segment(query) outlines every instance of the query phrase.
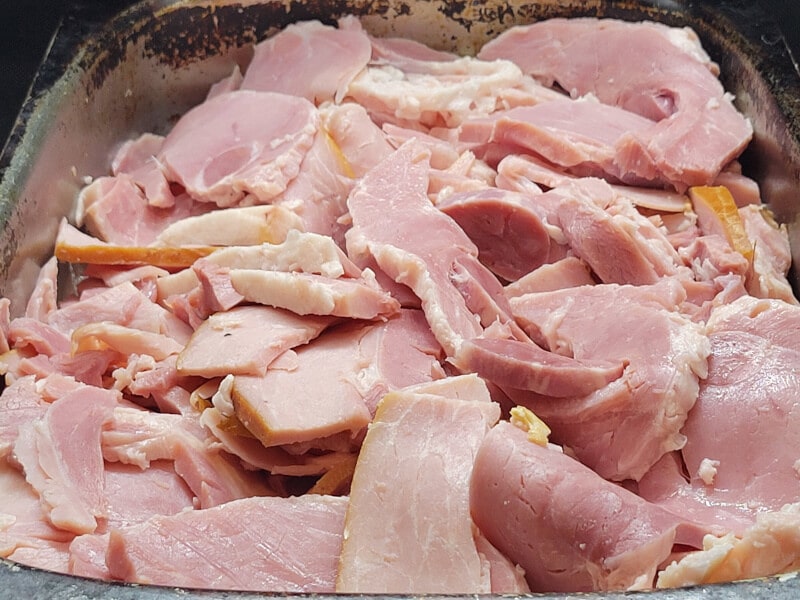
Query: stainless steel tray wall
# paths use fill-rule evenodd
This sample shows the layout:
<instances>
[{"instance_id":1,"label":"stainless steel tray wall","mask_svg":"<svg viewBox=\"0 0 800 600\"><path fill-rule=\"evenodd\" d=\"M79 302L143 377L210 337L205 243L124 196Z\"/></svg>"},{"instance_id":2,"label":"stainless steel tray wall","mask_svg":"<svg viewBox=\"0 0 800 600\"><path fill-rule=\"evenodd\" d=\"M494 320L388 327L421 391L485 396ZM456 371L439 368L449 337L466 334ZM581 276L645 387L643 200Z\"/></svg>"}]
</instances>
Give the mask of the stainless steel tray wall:
<instances>
[{"instance_id":1,"label":"stainless steel tray wall","mask_svg":"<svg viewBox=\"0 0 800 600\"><path fill-rule=\"evenodd\" d=\"M84 12L67 19L56 38L0 160L0 294L12 299L12 313L22 312L40 266L51 255L58 220L71 212L77 192L87 179L107 173L113 148L129 137L147 131L165 132L178 115L203 99L210 85L230 73L234 64L247 65L252 44L295 20L317 19L330 23L343 14L362 15L365 27L374 34L410 37L436 47L472 53L487 39L513 25L556 16L602 16L631 20L654 19L673 25L690 25L697 31L710 55L720 64L726 88L737 96L737 105L753 122L756 137L743 159L746 173L760 182L764 199L789 228L795 266L800 264L800 76L776 25L757 4L746 0L691 2L652 0L639 2L604 0L577 1L471 0L296 0L199 2L148 0L109 20L97 12ZM101 583L39 571L0 560L0 596L36 598L73 598L77 596L113 598L186 598L185 591ZM785 577L759 581L646 593L652 600L707 598L800 598L800 579ZM192 592L199 597L255 598L249 593ZM582 598L629 598L630 594L578 595ZM798 291L798 270L794 268L793 285Z\"/></svg>"}]
</instances>

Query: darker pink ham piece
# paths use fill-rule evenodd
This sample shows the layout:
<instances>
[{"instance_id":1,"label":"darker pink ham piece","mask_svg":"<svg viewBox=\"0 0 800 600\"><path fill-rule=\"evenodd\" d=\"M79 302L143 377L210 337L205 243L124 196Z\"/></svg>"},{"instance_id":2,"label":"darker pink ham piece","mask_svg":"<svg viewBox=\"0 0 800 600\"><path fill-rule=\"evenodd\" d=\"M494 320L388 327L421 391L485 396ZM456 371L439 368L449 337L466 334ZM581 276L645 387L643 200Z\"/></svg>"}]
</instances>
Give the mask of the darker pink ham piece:
<instances>
[{"instance_id":1,"label":"darker pink ham piece","mask_svg":"<svg viewBox=\"0 0 800 600\"><path fill-rule=\"evenodd\" d=\"M622 376L594 392L553 402L550 398L507 390L516 402L528 406L552 428L554 440L571 448L580 460L606 478L614 480L638 479L666 452L680 448L686 440L680 431L697 397L700 377L705 375L708 342L700 327L678 312L677 307L685 298L685 291L678 280L666 279L653 286L621 286L606 284L524 295L510 299L514 315L530 335L552 351L579 359L619 361L627 364Z\"/></svg>"},{"instance_id":2,"label":"darker pink ham piece","mask_svg":"<svg viewBox=\"0 0 800 600\"><path fill-rule=\"evenodd\" d=\"M453 360L455 366L464 372L475 372L498 386L533 391L543 395L558 398L584 395L603 387L623 374L624 363L599 360L578 360L549 352L530 342L506 339L476 338L464 342Z\"/></svg>"},{"instance_id":3,"label":"darker pink ham piece","mask_svg":"<svg viewBox=\"0 0 800 600\"><path fill-rule=\"evenodd\" d=\"M473 517L484 535L503 553L523 568L532 592L571 592L651 587L657 568L671 553L681 520L668 512L647 502L621 487L606 481L577 461L552 447L544 447L529 441L525 432L502 421L486 436L476 456L470 487L470 505Z\"/></svg>"},{"instance_id":4,"label":"darker pink ham piece","mask_svg":"<svg viewBox=\"0 0 800 600\"><path fill-rule=\"evenodd\" d=\"M54 401L41 418L21 426L14 448L14 457L23 466L27 480L40 495L41 501L51 523L59 528L76 533L91 533L107 519L107 506L103 486L103 461L100 442L102 429L111 421L114 408L122 398L118 391L83 386Z\"/></svg>"},{"instance_id":5,"label":"darker pink ham piece","mask_svg":"<svg viewBox=\"0 0 800 600\"><path fill-rule=\"evenodd\" d=\"M425 393L422 385L420 391L402 390L384 397L365 438L353 478L336 591L352 593L478 593L491 591L491 584L483 575L482 562L475 545L469 505L469 480L476 451L486 433L500 415L497 404L470 397L455 400L455 393ZM452 438L457 430L457 444Z\"/></svg>"},{"instance_id":6,"label":"darker pink ham piece","mask_svg":"<svg viewBox=\"0 0 800 600\"><path fill-rule=\"evenodd\" d=\"M478 250L455 221L434 207L427 198L427 190L429 153L412 139L364 176L355 187L347 202L354 226L347 234L347 249L357 262L371 256L390 278L411 288L419 298L434 335L448 354L452 356L463 340L477 337L482 331L479 318L469 309L463 296L451 280L453 266L460 261L475 263ZM503 291L494 279L500 295ZM387 214L393 215L391 220L386 219Z\"/></svg>"},{"instance_id":7,"label":"darker pink ham piece","mask_svg":"<svg viewBox=\"0 0 800 600\"><path fill-rule=\"evenodd\" d=\"M508 281L515 281L546 262L549 253L550 239L547 231L532 202L524 195L493 188L484 190L454 194L441 202L436 206L457 222L478 248L480 261L497 275Z\"/></svg>"},{"instance_id":8,"label":"darker pink ham piece","mask_svg":"<svg viewBox=\"0 0 800 600\"><path fill-rule=\"evenodd\" d=\"M300 316L285 310L264 306L244 306L212 315L200 325L178 357L177 368L179 375L198 375L208 378L223 377L229 374L240 375L264 375L269 364L283 352L293 347L307 343L321 333L332 321L330 317Z\"/></svg>"},{"instance_id":9,"label":"darker pink ham piece","mask_svg":"<svg viewBox=\"0 0 800 600\"><path fill-rule=\"evenodd\" d=\"M266 203L282 193L293 178L297 176L303 158L313 142L320 119L314 106L304 99L277 93L242 90L219 95L188 111L177 123L166 138L159 157L170 180L181 184L193 198L226 207L240 203L246 194L252 195L256 203Z\"/></svg>"},{"instance_id":10,"label":"darker pink ham piece","mask_svg":"<svg viewBox=\"0 0 800 600\"><path fill-rule=\"evenodd\" d=\"M723 167L740 153L753 133L748 121L734 108L699 47L698 40L686 38L680 46L672 40L678 32L657 24L634 24L613 20L583 19L554 19L524 27L514 28L484 46L478 56L486 60L505 58L515 62L526 72L548 83L556 82L573 95L593 94L605 103L622 108L658 122L646 131L631 132L628 140L618 145L620 170L646 179L663 178L679 188L712 183Z\"/></svg>"},{"instance_id":11,"label":"darker pink ham piece","mask_svg":"<svg viewBox=\"0 0 800 600\"><path fill-rule=\"evenodd\" d=\"M112 530L106 560L111 577L133 582L199 588L281 592L332 593L338 564L347 499L341 497L307 495L293 498L262 497L238 500L210 509L184 512L173 516L156 516L139 525Z\"/></svg>"},{"instance_id":12,"label":"darker pink ham piece","mask_svg":"<svg viewBox=\"0 0 800 600\"><path fill-rule=\"evenodd\" d=\"M338 101L343 97L350 82L369 62L371 54L370 40L357 21L353 20L350 26L339 29L312 20L288 26L280 32L257 45L253 58L247 69L240 89L278 92L304 98L318 105L326 101Z\"/></svg>"}]
</instances>

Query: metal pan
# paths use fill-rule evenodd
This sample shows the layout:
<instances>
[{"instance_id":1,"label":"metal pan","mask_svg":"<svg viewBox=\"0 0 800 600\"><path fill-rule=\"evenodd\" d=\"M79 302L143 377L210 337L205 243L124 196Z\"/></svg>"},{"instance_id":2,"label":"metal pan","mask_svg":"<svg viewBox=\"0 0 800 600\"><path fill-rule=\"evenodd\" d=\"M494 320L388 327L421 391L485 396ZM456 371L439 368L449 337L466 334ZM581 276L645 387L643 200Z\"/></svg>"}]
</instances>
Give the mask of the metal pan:
<instances>
[{"instance_id":1,"label":"metal pan","mask_svg":"<svg viewBox=\"0 0 800 600\"><path fill-rule=\"evenodd\" d=\"M229 74L234 64L246 65L252 44L292 22L314 18L328 23L345 14L362 15L365 28L373 34L409 37L441 49L472 53L486 40L510 26L556 16L601 16L631 20L648 19L695 28L711 57L720 64L724 86L736 96L739 109L753 121L754 141L741 160L746 173L760 182L763 198L789 230L795 266L800 264L800 75L778 27L760 6L749 0L709 0L702 2L655 0L526 1L522 0L257 0L186 1L146 0L113 17L102 3L79 4L58 31L0 160L0 294L11 298L14 307L24 306L41 264L51 256L58 220L71 212L76 195L86 178L106 174L113 149L125 139L145 131L165 132L180 114L203 99L211 83ZM46 572L0 560L0 595L18 598L232 598L264 598L261 594L180 590L100 582ZM655 592L533 596L547 598L646 598L650 600L675 600L754 598L800 598L800 579L792 575L752 581ZM800 287L797 267L791 277L796 292Z\"/></svg>"}]
</instances>

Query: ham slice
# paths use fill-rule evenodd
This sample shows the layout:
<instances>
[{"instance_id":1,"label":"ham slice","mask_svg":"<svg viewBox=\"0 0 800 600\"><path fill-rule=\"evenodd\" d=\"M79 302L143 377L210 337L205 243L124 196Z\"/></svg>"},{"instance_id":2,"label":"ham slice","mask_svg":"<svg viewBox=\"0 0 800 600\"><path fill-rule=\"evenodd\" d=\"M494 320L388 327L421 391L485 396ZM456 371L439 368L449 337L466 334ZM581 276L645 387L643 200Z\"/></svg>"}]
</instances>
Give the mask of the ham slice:
<instances>
[{"instance_id":1,"label":"ham slice","mask_svg":"<svg viewBox=\"0 0 800 600\"><path fill-rule=\"evenodd\" d=\"M51 404L43 416L20 427L19 436L14 446L14 457L24 468L26 479L40 495L40 500L52 525L79 534L92 532L107 519L107 506L103 489L103 463L100 443L102 429L111 420L114 408L120 400L119 392L84 386L60 398Z\"/></svg>"},{"instance_id":2,"label":"ham slice","mask_svg":"<svg viewBox=\"0 0 800 600\"><path fill-rule=\"evenodd\" d=\"M347 499L342 497L306 495L292 498L249 498L235 501L210 509L184 512L173 516L156 516L139 525L111 530L106 560L112 578L138 583L210 589L280 592L333 593Z\"/></svg>"},{"instance_id":3,"label":"ham slice","mask_svg":"<svg viewBox=\"0 0 800 600\"><path fill-rule=\"evenodd\" d=\"M478 593L490 591L491 585L482 572L481 561L473 537L469 500L469 482L476 451L487 431L499 418L499 406L481 399L457 399L437 385L438 393L426 393L425 386L393 392L384 397L364 441L353 479L345 527L346 531L336 585L336 592L357 593ZM458 430L457 444L452 436Z\"/></svg>"},{"instance_id":4,"label":"ham slice","mask_svg":"<svg viewBox=\"0 0 800 600\"><path fill-rule=\"evenodd\" d=\"M353 18L348 26L338 29L313 20L290 25L275 35L256 45L254 56L247 69L241 85L241 89L277 92L304 98L318 105L327 101L340 101L350 83L369 62L371 54L370 39Z\"/></svg>"},{"instance_id":5,"label":"ham slice","mask_svg":"<svg viewBox=\"0 0 800 600\"><path fill-rule=\"evenodd\" d=\"M300 163L313 142L318 127L319 117L313 105L304 99L276 93L241 90L218 95L185 113L166 137L158 159L164 166L168 179L181 184L193 198L223 207L233 206L242 202L246 194L252 195L257 203L266 203L283 192L290 181L298 175Z\"/></svg>"},{"instance_id":6,"label":"ham slice","mask_svg":"<svg viewBox=\"0 0 800 600\"><path fill-rule=\"evenodd\" d=\"M522 567L532 592L550 592L639 589L651 587L659 564L669 557L676 541L681 520L663 509L650 504L623 488L605 480L557 448L531 442L526 432L504 421L495 426L485 438L476 456L470 488L470 498L473 517L483 533L499 550Z\"/></svg>"},{"instance_id":7,"label":"ham slice","mask_svg":"<svg viewBox=\"0 0 800 600\"><path fill-rule=\"evenodd\" d=\"M211 316L203 322L180 353L176 364L178 373L184 375L198 375L208 378L223 377L229 374L240 375L264 375L269 364L286 350L307 343L318 335L332 323L331 318L307 316L302 318L289 311L265 306L241 306L225 312L219 312Z\"/></svg>"}]
</instances>

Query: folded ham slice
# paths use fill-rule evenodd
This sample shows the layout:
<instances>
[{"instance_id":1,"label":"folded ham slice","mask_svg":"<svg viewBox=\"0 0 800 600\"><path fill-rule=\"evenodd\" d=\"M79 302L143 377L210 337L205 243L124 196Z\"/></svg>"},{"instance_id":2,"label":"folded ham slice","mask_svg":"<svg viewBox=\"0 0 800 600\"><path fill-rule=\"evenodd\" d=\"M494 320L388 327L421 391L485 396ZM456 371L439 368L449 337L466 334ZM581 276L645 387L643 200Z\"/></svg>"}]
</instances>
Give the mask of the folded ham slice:
<instances>
[{"instance_id":1,"label":"folded ham slice","mask_svg":"<svg viewBox=\"0 0 800 600\"><path fill-rule=\"evenodd\" d=\"M550 592L635 589L651 587L658 567L671 553L682 520L666 511L650 504L623 488L605 480L558 448L531 442L525 431L504 421L495 426L486 436L476 456L470 487L470 504L473 518L485 536L503 553L523 568L532 592Z\"/></svg>"}]
</instances>

